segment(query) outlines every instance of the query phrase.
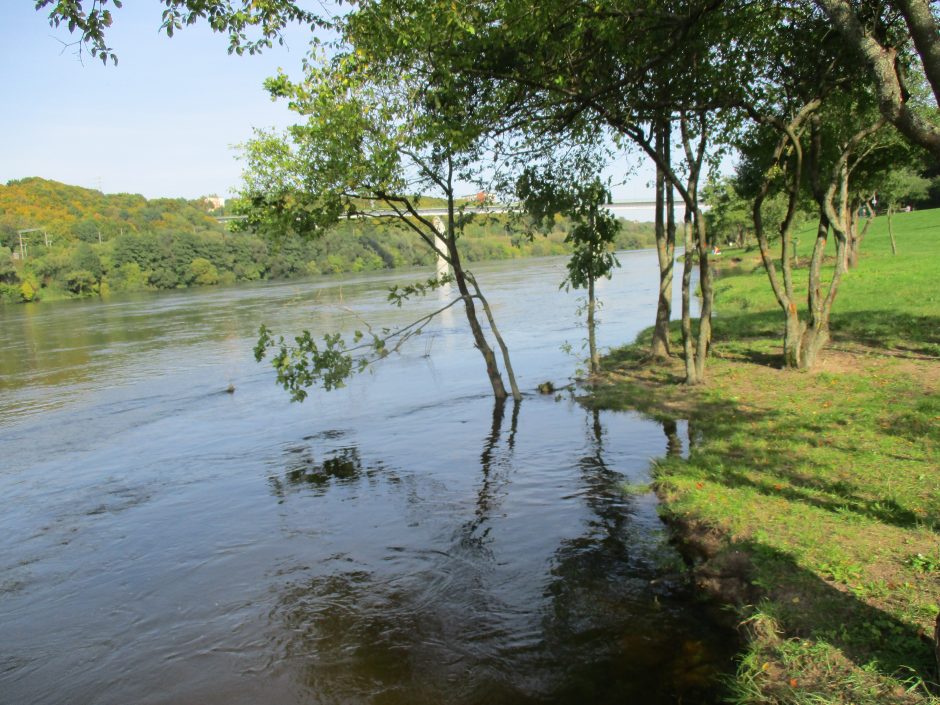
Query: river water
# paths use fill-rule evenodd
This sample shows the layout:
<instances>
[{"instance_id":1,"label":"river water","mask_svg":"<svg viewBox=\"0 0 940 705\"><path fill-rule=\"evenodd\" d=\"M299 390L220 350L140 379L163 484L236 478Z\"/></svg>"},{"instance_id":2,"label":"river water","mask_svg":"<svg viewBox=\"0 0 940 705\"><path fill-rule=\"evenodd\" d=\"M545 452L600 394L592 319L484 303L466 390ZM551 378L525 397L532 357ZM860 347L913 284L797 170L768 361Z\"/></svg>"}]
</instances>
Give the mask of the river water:
<instances>
[{"instance_id":1,"label":"river water","mask_svg":"<svg viewBox=\"0 0 940 705\"><path fill-rule=\"evenodd\" d=\"M428 276L415 271L0 308L0 702L5 704L288 703L712 703L714 674L729 667L730 640L676 576L682 565L665 535L652 493L624 489L648 481L650 460L667 452L662 426L637 414L587 411L570 399L535 394L539 382L565 383L579 363L560 346L580 347L576 294L559 291L565 259L551 258L480 265L475 268L511 350L525 400L494 408L481 360L457 311L347 387L292 405L267 364L255 364L250 350L261 321L277 332L326 331L399 325L441 304L435 299L393 308L384 301L388 285ZM623 267L602 288L601 345L629 340L652 320L656 288L654 252L622 253Z\"/></svg>"}]
</instances>

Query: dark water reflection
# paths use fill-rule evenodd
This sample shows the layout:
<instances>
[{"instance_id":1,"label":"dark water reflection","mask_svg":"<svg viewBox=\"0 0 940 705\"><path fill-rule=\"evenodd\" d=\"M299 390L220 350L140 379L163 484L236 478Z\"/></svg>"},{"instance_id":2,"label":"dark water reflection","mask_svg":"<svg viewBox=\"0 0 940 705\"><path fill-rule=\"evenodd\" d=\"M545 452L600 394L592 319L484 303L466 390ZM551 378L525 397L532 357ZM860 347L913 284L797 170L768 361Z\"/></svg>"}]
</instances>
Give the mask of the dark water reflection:
<instances>
[{"instance_id":1,"label":"dark water reflection","mask_svg":"<svg viewBox=\"0 0 940 705\"><path fill-rule=\"evenodd\" d=\"M292 664L312 703L633 703L713 702L716 674L728 668L729 645L675 573L682 565L657 524L652 496L627 495L622 487L641 475L638 458L624 474L622 449L606 450L605 415L532 399L523 404L494 406L477 465L459 469L477 476L462 501L422 489L383 463L364 464L361 452L340 434L319 450L311 446L286 449L284 474L271 477L272 490L282 502L292 490L313 514L321 500L346 501L364 491L399 496L411 507L412 521L365 566L350 552L324 547L321 566L299 566L280 591L271 615L280 625L275 661ZM525 429L531 415L544 424L561 415L582 434L581 457L570 454L570 474L553 487L563 493L539 511L518 516L516 480L520 463L540 441ZM633 417L628 424L652 429L654 423ZM361 526L345 528L355 535Z\"/></svg>"},{"instance_id":2,"label":"dark water reflection","mask_svg":"<svg viewBox=\"0 0 940 705\"><path fill-rule=\"evenodd\" d=\"M355 326L350 309L379 326L397 324L414 312L388 308L383 299L390 281L419 279L424 273L403 273L55 305L0 310L0 497L0 704L226 703L709 703L714 670L728 668L729 639L687 591L676 553L666 539L653 494L625 491L648 482L650 459L674 451L683 432L632 414L588 412L572 402L530 395L520 405L493 406L473 342L456 317L429 331L434 344L393 358L348 388L291 406L269 372L250 359L253 334L261 320L280 330ZM477 271L515 356L521 387L532 390L544 379L565 380L575 363L558 348L580 337L573 295L557 290L565 260L549 259L489 266ZM605 319L618 325L600 330L601 345L624 340L649 323L656 299L655 252L621 256L625 269L604 285Z\"/></svg>"}]
</instances>

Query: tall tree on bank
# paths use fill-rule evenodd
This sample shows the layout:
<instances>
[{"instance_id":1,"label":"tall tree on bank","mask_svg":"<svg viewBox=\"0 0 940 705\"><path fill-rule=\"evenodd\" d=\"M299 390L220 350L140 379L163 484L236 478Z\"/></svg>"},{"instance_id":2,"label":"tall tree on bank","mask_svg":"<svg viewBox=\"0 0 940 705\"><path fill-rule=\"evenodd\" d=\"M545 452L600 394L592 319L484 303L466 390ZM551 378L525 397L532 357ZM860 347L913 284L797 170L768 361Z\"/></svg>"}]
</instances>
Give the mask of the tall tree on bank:
<instances>
[{"instance_id":1,"label":"tall tree on bank","mask_svg":"<svg viewBox=\"0 0 940 705\"><path fill-rule=\"evenodd\" d=\"M520 399L506 346L496 326L491 309L473 274L465 269L456 245L466 217L456 199L456 182L470 178L483 150L468 104L443 91L432 92L400 75L377 72L352 51L339 54L321 67L310 64L304 80L295 84L282 75L267 82L272 95L289 100L291 108L307 120L291 128L284 140L265 134L247 146L248 166L243 196L251 224L271 232L321 233L342 218L392 218L417 234L425 244L451 267L459 296L446 306L406 328L349 345L339 337L328 334L320 348L306 331L291 347L263 332L257 351L259 358L272 348L279 350L274 359L280 382L301 400L306 386L319 383L330 389L419 331L433 315L462 302L474 342L482 356L495 399L508 397L495 355L478 316L477 305L482 308L501 353L514 399ZM448 205L443 227L419 212L420 193L441 195ZM439 279L393 291L389 298L396 302L441 286L445 281Z\"/></svg>"},{"instance_id":2,"label":"tall tree on bank","mask_svg":"<svg viewBox=\"0 0 940 705\"><path fill-rule=\"evenodd\" d=\"M798 7L767 45L766 80L746 110L754 122L738 145L745 158L739 170L739 183L750 184L754 228L769 283L784 316L783 354L785 367L811 368L829 337L829 319L844 271L854 225L854 201L850 184L852 173L873 148L870 138L883 124L864 79L846 58L844 47L815 12L800 12ZM802 319L794 280L796 272L792 256L795 216L807 192L815 207L819 222L807 276L807 320ZM764 202L774 193L783 193L787 206L779 222L765 223ZM826 289L823 274L824 256L830 235L835 235L836 262ZM769 226L776 229L779 236L779 270L770 250Z\"/></svg>"},{"instance_id":3,"label":"tall tree on bank","mask_svg":"<svg viewBox=\"0 0 940 705\"><path fill-rule=\"evenodd\" d=\"M668 358L671 354L669 329L672 313L673 278L675 259L676 229L674 191L672 184L666 180L664 170L657 163L655 178L655 199L654 226L659 274L659 282L656 315L651 340L650 355L655 358ZM655 123L655 148L663 163L672 163L671 148L671 124L669 120L664 119Z\"/></svg>"}]
</instances>

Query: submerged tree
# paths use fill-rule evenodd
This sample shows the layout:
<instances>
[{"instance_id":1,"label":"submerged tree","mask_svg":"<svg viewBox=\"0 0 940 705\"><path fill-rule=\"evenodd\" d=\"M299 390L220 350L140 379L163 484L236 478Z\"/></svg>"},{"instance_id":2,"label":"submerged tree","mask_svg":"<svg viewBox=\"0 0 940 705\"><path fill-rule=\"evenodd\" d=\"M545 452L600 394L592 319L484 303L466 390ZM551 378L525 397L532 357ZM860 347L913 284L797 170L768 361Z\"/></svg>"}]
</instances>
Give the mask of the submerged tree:
<instances>
[{"instance_id":1,"label":"submerged tree","mask_svg":"<svg viewBox=\"0 0 940 705\"><path fill-rule=\"evenodd\" d=\"M574 223L565 240L574 246L567 267L568 275L562 285L587 290L587 303L586 307L590 369L592 375L600 372L600 358L596 343L596 313L598 306L595 285L599 279L612 276L613 267L620 265L612 251L613 242L620 228L619 221L602 206L610 200L609 190L597 177L585 183L567 182L557 174L543 173L527 170L519 180L517 192L527 211L540 223L550 223L557 212L568 218Z\"/></svg>"},{"instance_id":2,"label":"submerged tree","mask_svg":"<svg viewBox=\"0 0 940 705\"><path fill-rule=\"evenodd\" d=\"M473 274L464 268L456 243L469 216L456 198L455 183L471 178L484 149L480 133L474 130L473 115L465 102L442 91L431 91L401 75L374 71L351 49L321 66L309 65L304 81L293 83L283 74L267 82L273 96L289 99L290 108L307 119L281 135L261 133L244 148L247 161L243 197L249 224L270 233L295 232L314 237L344 218L392 219L417 234L433 253L450 266L459 297L403 329L370 334L364 342L360 333L348 344L339 334L327 333L319 345L307 330L291 345L263 330L255 353L259 359L275 348L274 362L279 381L298 401L306 396L305 388L318 383L329 389L342 385L348 377L398 348L440 312L462 302L474 341L484 360L493 395L499 400L508 396L495 355L476 310L481 307L500 351L514 398L520 398L506 346L496 326L492 311ZM391 291L389 299L399 304L451 281L451 275ZM447 211L442 224L420 213L422 194L437 194L445 200Z\"/></svg>"}]
</instances>

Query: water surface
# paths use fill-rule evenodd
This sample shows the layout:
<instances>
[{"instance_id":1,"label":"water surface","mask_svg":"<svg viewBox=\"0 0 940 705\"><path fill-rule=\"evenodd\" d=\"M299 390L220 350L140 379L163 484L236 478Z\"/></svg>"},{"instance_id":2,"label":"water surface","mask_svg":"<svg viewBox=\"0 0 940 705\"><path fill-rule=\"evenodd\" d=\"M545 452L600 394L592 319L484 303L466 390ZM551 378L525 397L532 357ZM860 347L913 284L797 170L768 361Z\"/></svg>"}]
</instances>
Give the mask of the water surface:
<instances>
[{"instance_id":1,"label":"water surface","mask_svg":"<svg viewBox=\"0 0 940 705\"><path fill-rule=\"evenodd\" d=\"M506 338L526 397L520 405L494 406L479 355L457 312L346 388L294 405L250 353L259 323L284 332L395 326L441 304L435 299L397 309L384 302L388 285L428 276L423 272L384 274L0 308L0 496L0 702L9 703L694 703L713 702L712 676L728 666L728 638L686 590L678 557L665 538L653 494L623 491L648 480L650 460L667 452L667 439L660 425L634 414L589 412L572 401L534 394L538 382L564 383L579 363L560 347L582 345L575 294L559 291L565 260L553 258L477 266L478 275ZM622 270L602 286L601 345L627 341L652 320L656 294L655 253L624 253Z\"/></svg>"}]
</instances>

